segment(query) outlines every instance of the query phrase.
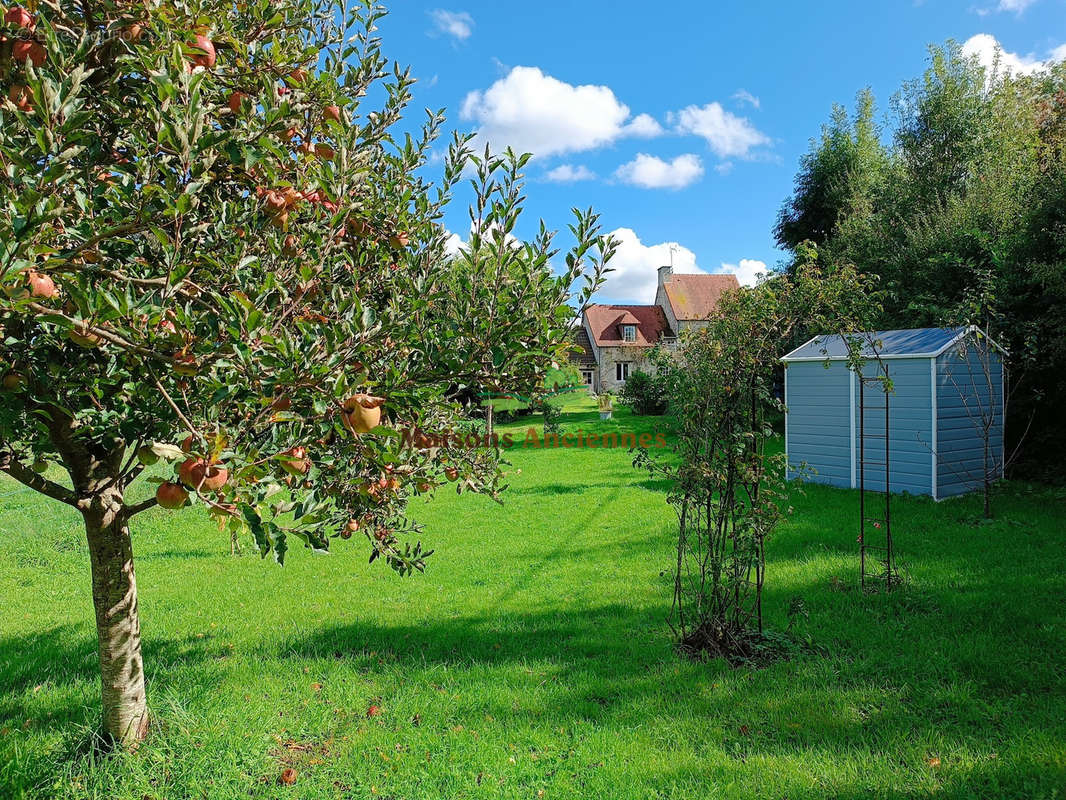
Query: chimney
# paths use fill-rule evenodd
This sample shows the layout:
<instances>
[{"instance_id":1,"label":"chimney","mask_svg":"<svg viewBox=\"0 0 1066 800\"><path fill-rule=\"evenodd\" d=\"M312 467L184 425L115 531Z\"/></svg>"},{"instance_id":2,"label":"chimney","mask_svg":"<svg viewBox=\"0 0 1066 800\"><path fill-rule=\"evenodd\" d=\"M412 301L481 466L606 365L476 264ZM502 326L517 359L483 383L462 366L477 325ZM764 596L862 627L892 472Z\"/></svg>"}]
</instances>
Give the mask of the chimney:
<instances>
[{"instance_id":1,"label":"chimney","mask_svg":"<svg viewBox=\"0 0 1066 800\"><path fill-rule=\"evenodd\" d=\"M671 276L673 272L672 266L662 266L658 268L658 286L663 286L667 278Z\"/></svg>"}]
</instances>

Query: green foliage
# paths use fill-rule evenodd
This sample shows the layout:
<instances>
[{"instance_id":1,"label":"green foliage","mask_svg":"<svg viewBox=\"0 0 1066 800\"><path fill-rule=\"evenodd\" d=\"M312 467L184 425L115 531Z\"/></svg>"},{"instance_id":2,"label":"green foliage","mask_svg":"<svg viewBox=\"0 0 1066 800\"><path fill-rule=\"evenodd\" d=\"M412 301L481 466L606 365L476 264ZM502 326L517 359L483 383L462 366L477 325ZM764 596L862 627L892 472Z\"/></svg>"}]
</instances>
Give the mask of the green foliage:
<instances>
[{"instance_id":1,"label":"green foliage","mask_svg":"<svg viewBox=\"0 0 1066 800\"><path fill-rule=\"evenodd\" d=\"M630 375L620 393L620 400L627 405L638 415L662 415L666 410L667 399L666 394L666 388L663 381L641 370L637 370Z\"/></svg>"},{"instance_id":2,"label":"green foliage","mask_svg":"<svg viewBox=\"0 0 1066 800\"><path fill-rule=\"evenodd\" d=\"M887 150L867 136L869 97L861 98L853 131L836 108L825 138L804 159L778 230L781 243L797 250L803 237L817 243L823 264L854 263L878 278L886 296L878 327L912 327L972 323L983 326L1010 351L1012 395L1007 422L1008 450L1014 451L1025 435L1024 470L1049 475L1058 472L1052 455L1066 446L1066 425L1054 410L1066 400L1066 213L1066 63L1027 76L987 70L953 44L931 48L930 66L921 78L905 83L894 101L895 121ZM985 295L984 307L975 311L971 300L976 292Z\"/></svg>"}]
</instances>

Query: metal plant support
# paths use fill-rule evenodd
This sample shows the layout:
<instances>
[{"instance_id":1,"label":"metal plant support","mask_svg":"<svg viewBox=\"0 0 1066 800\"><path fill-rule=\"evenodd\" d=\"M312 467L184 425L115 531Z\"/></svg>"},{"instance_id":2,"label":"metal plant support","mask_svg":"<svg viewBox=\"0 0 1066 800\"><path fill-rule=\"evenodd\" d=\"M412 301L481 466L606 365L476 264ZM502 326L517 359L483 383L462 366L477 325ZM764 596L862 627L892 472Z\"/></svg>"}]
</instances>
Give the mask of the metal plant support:
<instances>
[{"instance_id":1,"label":"metal plant support","mask_svg":"<svg viewBox=\"0 0 1066 800\"><path fill-rule=\"evenodd\" d=\"M882 582L886 590L891 590L897 581L893 561L893 544L891 531L889 390L888 365L882 363L879 376L871 377L859 376L859 450L860 530L859 536L861 567L861 585L864 591ZM867 488L866 467L884 468L883 491ZM866 390L868 385L876 388L884 403L867 404ZM867 425L867 411L884 413L883 423ZM883 508L883 516L875 516L879 508ZM866 448L868 440L872 447Z\"/></svg>"}]
</instances>

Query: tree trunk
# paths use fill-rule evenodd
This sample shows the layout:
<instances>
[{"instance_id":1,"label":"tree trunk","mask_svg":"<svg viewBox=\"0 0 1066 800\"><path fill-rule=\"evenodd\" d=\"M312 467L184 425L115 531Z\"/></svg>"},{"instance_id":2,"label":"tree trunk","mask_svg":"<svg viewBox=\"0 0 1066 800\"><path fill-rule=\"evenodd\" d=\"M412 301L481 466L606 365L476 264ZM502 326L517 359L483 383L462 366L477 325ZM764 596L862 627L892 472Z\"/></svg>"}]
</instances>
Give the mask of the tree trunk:
<instances>
[{"instance_id":1,"label":"tree trunk","mask_svg":"<svg viewBox=\"0 0 1066 800\"><path fill-rule=\"evenodd\" d=\"M83 511L91 560L93 597L98 634L104 735L114 743L129 747L144 738L148 724L132 545L121 494L113 489L94 494L90 507Z\"/></svg>"},{"instance_id":2,"label":"tree trunk","mask_svg":"<svg viewBox=\"0 0 1066 800\"><path fill-rule=\"evenodd\" d=\"M486 407L486 424L487 437L490 443L494 432L494 408L490 399Z\"/></svg>"}]
</instances>

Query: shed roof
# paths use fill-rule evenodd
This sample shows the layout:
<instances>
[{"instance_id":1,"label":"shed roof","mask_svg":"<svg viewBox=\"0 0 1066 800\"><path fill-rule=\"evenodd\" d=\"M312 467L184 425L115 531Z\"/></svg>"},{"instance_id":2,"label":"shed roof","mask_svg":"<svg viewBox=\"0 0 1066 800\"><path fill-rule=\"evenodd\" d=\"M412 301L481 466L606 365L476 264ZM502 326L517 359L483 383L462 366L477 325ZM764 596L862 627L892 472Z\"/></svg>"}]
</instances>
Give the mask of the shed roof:
<instances>
[{"instance_id":1,"label":"shed roof","mask_svg":"<svg viewBox=\"0 0 1066 800\"><path fill-rule=\"evenodd\" d=\"M936 358L971 333L984 333L975 326L964 327L904 329L863 332L853 334L862 341L862 355L867 358ZM848 353L846 339L840 335L821 335L813 338L782 358L781 362L810 361L829 361L846 360ZM997 343L988 339L995 349L1005 352Z\"/></svg>"}]
</instances>

